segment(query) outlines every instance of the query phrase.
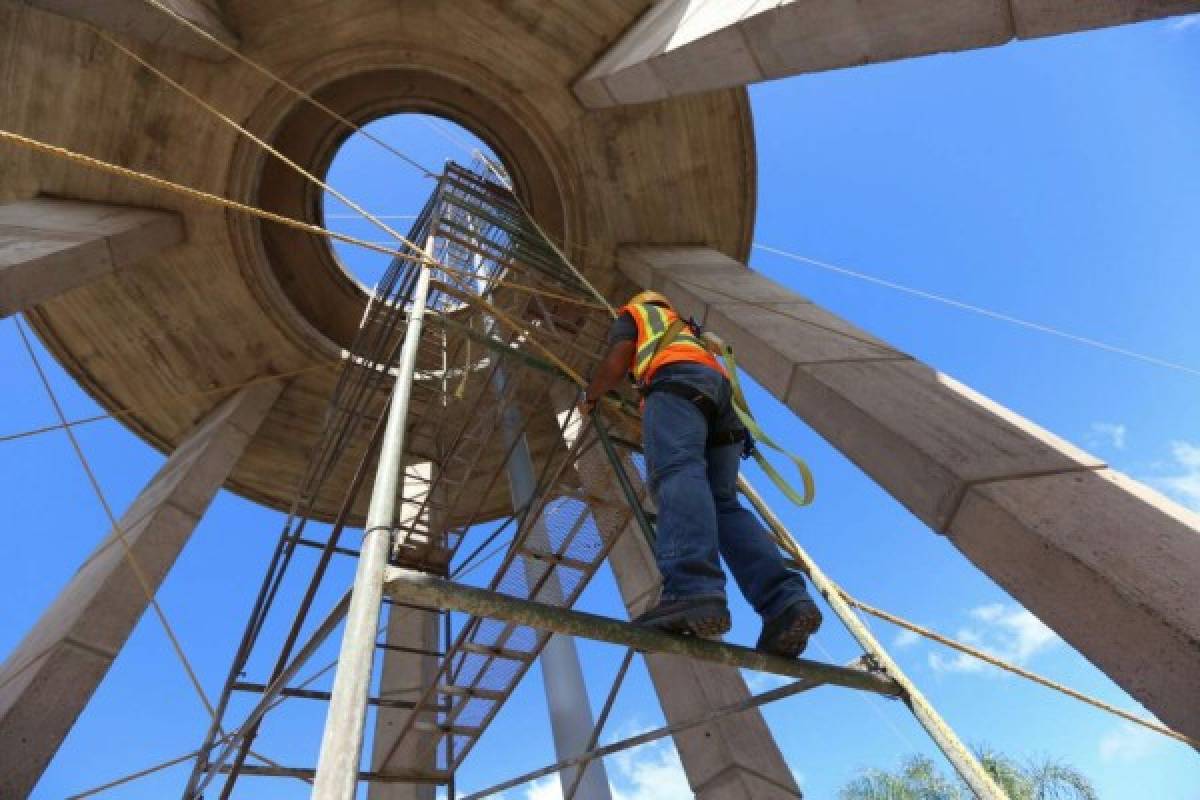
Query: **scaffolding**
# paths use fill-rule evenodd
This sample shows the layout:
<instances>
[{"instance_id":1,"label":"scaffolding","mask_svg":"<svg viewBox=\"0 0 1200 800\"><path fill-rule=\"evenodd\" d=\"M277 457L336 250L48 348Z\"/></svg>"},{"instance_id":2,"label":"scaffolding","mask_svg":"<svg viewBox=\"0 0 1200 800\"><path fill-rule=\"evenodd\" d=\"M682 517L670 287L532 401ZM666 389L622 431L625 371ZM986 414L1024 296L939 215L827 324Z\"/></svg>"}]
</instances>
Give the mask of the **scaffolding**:
<instances>
[{"instance_id":1,"label":"scaffolding","mask_svg":"<svg viewBox=\"0 0 1200 800\"><path fill-rule=\"evenodd\" d=\"M857 618L839 591L802 552L748 483L741 487L790 557L809 576L863 647L864 655L848 667L773 656L730 644L662 633L572 608L621 535L643 536L653 545L654 521L639 448L640 422L633 406L618 401L591 419L581 419L573 401L582 376L603 352L611 311L529 218L509 189L489 177L486 163L470 169L449 162L407 238L425 248L403 247L376 288L327 405L322 431L277 542L183 797L197 799L221 778L219 797L228 799L241 776L269 776L312 781L314 798L348 800L362 781L436 784L455 797L454 776L554 634L569 634L626 647L626 657L586 753L470 796L481 797L555 771L580 768L568 794L573 796L586 763L612 752L826 684L903 699L980 798L1004 796ZM599 749L598 735L634 653L667 653L791 677L792 685ZM440 644L413 657L437 657L436 676L407 699L369 694L384 606L388 613L438 613ZM264 717L292 697L330 702L317 767L246 764ZM364 771L360 766L369 706L409 711L381 764L403 746L423 768ZM301 547L320 551L281 643L267 642L262 632ZM357 558L355 586L312 627L313 606L337 556ZM311 690L298 674L338 627L344 628L332 692ZM354 471L326 534L313 533L323 488L349 464ZM260 682L243 677L253 653L270 652L273 667ZM258 695L250 712L230 727L230 699L238 693ZM506 467L519 458L528 463L529 487L507 487ZM363 527L361 549L342 546L346 527ZM375 476L364 517L362 495L371 474ZM455 627L449 614L466 615Z\"/></svg>"}]
</instances>

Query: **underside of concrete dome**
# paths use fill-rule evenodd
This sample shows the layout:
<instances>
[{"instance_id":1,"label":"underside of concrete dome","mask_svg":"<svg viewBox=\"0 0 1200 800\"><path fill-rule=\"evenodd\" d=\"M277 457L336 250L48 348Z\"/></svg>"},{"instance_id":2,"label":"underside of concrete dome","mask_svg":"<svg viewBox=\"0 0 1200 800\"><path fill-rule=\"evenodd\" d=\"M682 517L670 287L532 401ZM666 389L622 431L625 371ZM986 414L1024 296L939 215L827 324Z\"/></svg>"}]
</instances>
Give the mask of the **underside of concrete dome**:
<instances>
[{"instance_id":1,"label":"underside of concrete dome","mask_svg":"<svg viewBox=\"0 0 1200 800\"><path fill-rule=\"evenodd\" d=\"M755 216L755 147L746 84L955 51L1200 11L1200 0L309 0L0 0L0 319L20 312L63 367L108 413L169 458L118 520L94 484L113 525L0 668L0 796L28 796L110 669L221 487L289 514L204 738L183 795L197 800L211 781L257 775L326 780L315 797L349 799L367 781L371 800L432 800L435 784L453 788L456 771L535 662L541 665L560 763L493 788L576 769L595 784L579 798L608 797L583 672L570 635L628 647L611 699L635 653L641 652L691 789L701 800L796 798L800 788L758 706L827 683L900 696L977 797L1000 800L1003 794L853 610L900 619L856 601L822 574L751 485L737 489L762 519L771 556L801 567L864 651L848 668L657 632L572 609L602 565L610 568L622 608L633 619L658 602L669 569L655 551L660 527L635 402L613 402L589 419L576 403L583 376L605 354L613 304L648 288L728 341L745 372L932 533L937 534L1166 724L1124 713L1033 675L1040 683L1194 747L1199 742L1200 518L1103 461L747 265ZM398 113L434 114L472 131L504 166L414 165L395 141L389 169L424 172L432 195L410 231L380 230L392 260L382 281L368 290L336 258L322 211L333 156L361 126ZM317 766L247 762L261 716L250 713L226 742L235 693L256 693L262 714L285 696L331 701ZM320 549L289 630L258 638L294 551ZM339 627L346 633L331 692L289 686L297 668ZM314 602L333 556L357 559L355 586L312 631ZM752 697L739 666L810 681ZM259 684L243 680L255 649L278 646L274 670ZM1027 678L1025 669L924 630L932 639ZM485 591L461 575L498 555ZM367 704L376 706L373 753L362 759ZM74 427L63 415L60 424L5 436L10 440ZM308 520L336 522L314 537L302 539ZM338 537L362 527L357 551ZM1110 352L1162 361L1073 336ZM694 448L708 460L714 430Z\"/></svg>"},{"instance_id":2,"label":"underside of concrete dome","mask_svg":"<svg viewBox=\"0 0 1200 800\"><path fill-rule=\"evenodd\" d=\"M629 286L614 267L615 247L624 242L698 243L742 258L748 251L754 208L754 136L744 89L724 91L637 108L588 113L571 93L571 83L649 4L640 1L498 7L491 2L411 3L377 0L306 4L246 0L220 6L246 55L357 124L397 111L426 111L454 119L483 137L509 165L518 195L596 285L616 300ZM121 421L165 453L223 396L220 388L336 362L357 325L367 298L335 263L323 239L31 154L13 153L0 186L0 200L41 196L178 211L187 229L184 243L28 312L38 334L82 386L108 410L132 409ZM0 66L10 89L0 101L5 125L67 148L298 219L320 224L317 188L76 21L18 4L0 4ZM341 124L236 59L206 60L165 48L131 44L144 58L315 174L322 175L346 131ZM312 444L335 371L316 369L293 377L228 482L230 489L275 508L287 508ZM330 517L349 475L331 481L317 511ZM322 30L319 37L295 35L297 30Z\"/></svg>"}]
</instances>

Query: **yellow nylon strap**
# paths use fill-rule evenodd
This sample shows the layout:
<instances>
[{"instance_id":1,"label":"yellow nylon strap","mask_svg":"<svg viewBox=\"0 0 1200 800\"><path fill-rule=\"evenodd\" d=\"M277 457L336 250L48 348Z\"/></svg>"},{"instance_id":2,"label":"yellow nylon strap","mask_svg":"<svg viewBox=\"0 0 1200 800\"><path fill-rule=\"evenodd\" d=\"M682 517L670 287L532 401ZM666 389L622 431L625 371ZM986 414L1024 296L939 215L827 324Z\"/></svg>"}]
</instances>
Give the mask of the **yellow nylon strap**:
<instances>
[{"instance_id":1,"label":"yellow nylon strap","mask_svg":"<svg viewBox=\"0 0 1200 800\"><path fill-rule=\"evenodd\" d=\"M756 447L752 454L756 463L785 496L797 506L804 507L809 505L815 500L815 482L809 466L802 458L788 451L775 442L757 422L751 413L739 380L733 348L712 334L705 334L705 340L717 353L725 364L731 385L733 397L733 408L739 420L756 441L784 455L796 466L803 482L803 494L799 493L778 471Z\"/></svg>"}]
</instances>

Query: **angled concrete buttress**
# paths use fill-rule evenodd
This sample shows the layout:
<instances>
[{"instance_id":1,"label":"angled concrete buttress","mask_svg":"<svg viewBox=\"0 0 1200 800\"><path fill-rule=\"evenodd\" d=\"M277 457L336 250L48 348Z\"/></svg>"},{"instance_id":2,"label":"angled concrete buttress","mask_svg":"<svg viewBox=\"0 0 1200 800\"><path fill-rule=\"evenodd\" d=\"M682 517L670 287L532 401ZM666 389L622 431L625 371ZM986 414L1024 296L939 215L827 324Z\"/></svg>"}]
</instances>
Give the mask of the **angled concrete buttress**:
<instances>
[{"instance_id":1,"label":"angled concrete buttress","mask_svg":"<svg viewBox=\"0 0 1200 800\"><path fill-rule=\"evenodd\" d=\"M439 673L440 613L436 610L393 604L388 610L380 688L380 701L418 702ZM397 740L414 711L381 705L377 708L371 770L382 774L406 772L433 772L437 767L429 735L407 736L397 747ZM430 461L407 465L399 523L401 530L412 527L414 536L435 538L443 532L444 520L430 510L432 506L442 507L443 503L427 496L436 479L437 467ZM418 784L371 782L368 786L368 800L434 800L437 791L434 783ZM427 722L436 723L436 715L430 714Z\"/></svg>"},{"instance_id":2,"label":"angled concrete buttress","mask_svg":"<svg viewBox=\"0 0 1200 800\"><path fill-rule=\"evenodd\" d=\"M184 240L185 232L181 218L175 213L42 197L27 201L0 205L0 318L19 312L140 261Z\"/></svg>"},{"instance_id":3,"label":"angled concrete buttress","mask_svg":"<svg viewBox=\"0 0 1200 800\"><path fill-rule=\"evenodd\" d=\"M190 537L193 530L283 388L278 381L246 387L222 403L196 425L118 522L125 544L115 529L100 543L0 669L0 797L16 800L29 794L107 672L150 602L130 563L130 553L153 591L157 590Z\"/></svg>"},{"instance_id":4,"label":"angled concrete buttress","mask_svg":"<svg viewBox=\"0 0 1200 800\"><path fill-rule=\"evenodd\" d=\"M922 0L660 0L575 84L575 94L586 107L597 108L662 100L670 97L743 85L795 75L938 53L994 46L1012 41L1098 28L1200 11L1200 0L957 0L953 2Z\"/></svg>"},{"instance_id":5,"label":"angled concrete buttress","mask_svg":"<svg viewBox=\"0 0 1200 800\"><path fill-rule=\"evenodd\" d=\"M230 56L225 51L144 0L22 0L26 5L97 26L117 35L126 36L202 59L217 62L226 60ZM217 0L157 0L160 4L197 26L210 36L231 47L239 46L239 38L230 30Z\"/></svg>"},{"instance_id":6,"label":"angled concrete buttress","mask_svg":"<svg viewBox=\"0 0 1200 800\"><path fill-rule=\"evenodd\" d=\"M675 734L673 740L692 791L698 800L779 800L802 797L795 779L759 709L753 709ZM670 655L646 654L644 659L667 722L676 723L747 698L751 695L740 672L735 668ZM628 522L608 556L623 600L631 619L657 601L662 580L652 550L635 522ZM626 519L628 505L599 446L585 451L576 467L598 527L603 531L613 527L612 519ZM554 400L558 409L569 408L575 394L556 390ZM567 427L565 434L570 444L580 433L577 422ZM630 464L628 474L636 481L638 476Z\"/></svg>"},{"instance_id":7,"label":"angled concrete buttress","mask_svg":"<svg viewBox=\"0 0 1200 800\"><path fill-rule=\"evenodd\" d=\"M974 563L1167 724L1185 734L1200 738L1200 583L1200 518L1050 433L720 253L707 248L627 247L618 252L619 268L638 285L667 293L685 315L693 315L732 344L742 367L932 529L944 534Z\"/></svg>"}]
</instances>

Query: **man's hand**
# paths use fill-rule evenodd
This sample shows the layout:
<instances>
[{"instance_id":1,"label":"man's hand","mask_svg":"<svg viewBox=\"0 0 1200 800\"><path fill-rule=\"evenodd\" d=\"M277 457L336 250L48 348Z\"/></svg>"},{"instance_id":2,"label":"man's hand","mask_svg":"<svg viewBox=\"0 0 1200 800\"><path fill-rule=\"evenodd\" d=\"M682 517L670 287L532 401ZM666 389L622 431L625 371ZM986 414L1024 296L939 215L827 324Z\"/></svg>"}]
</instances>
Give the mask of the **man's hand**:
<instances>
[{"instance_id":1,"label":"man's hand","mask_svg":"<svg viewBox=\"0 0 1200 800\"><path fill-rule=\"evenodd\" d=\"M625 375L631 369L636 351L636 343L632 341L620 341L610 347L596 367L591 380L579 403L580 412L589 417L604 395L618 385Z\"/></svg>"},{"instance_id":2,"label":"man's hand","mask_svg":"<svg viewBox=\"0 0 1200 800\"><path fill-rule=\"evenodd\" d=\"M581 415L585 418L590 417L596 408L597 401L594 399L589 400L586 390L580 394L580 398L578 404L578 409Z\"/></svg>"}]
</instances>

